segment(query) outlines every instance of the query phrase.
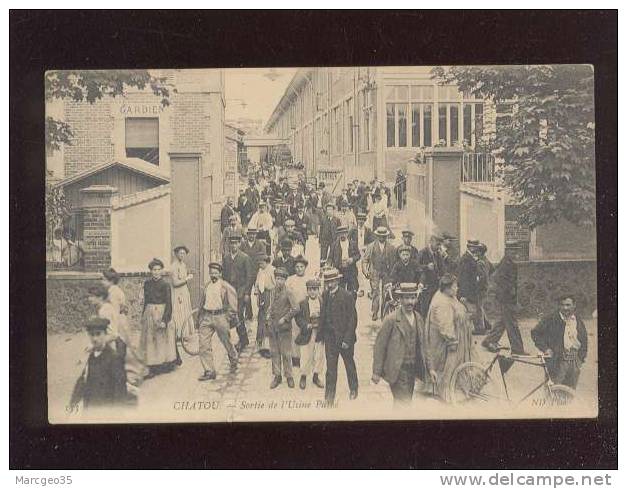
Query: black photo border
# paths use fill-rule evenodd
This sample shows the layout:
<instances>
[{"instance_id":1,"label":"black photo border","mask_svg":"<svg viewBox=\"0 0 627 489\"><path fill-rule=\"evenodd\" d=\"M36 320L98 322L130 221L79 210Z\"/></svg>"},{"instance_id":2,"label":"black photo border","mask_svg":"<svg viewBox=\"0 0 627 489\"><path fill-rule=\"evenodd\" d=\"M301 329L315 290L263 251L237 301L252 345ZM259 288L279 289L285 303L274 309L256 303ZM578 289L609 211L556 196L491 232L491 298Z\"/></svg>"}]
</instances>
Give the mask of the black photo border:
<instances>
[{"instance_id":1,"label":"black photo border","mask_svg":"<svg viewBox=\"0 0 627 489\"><path fill-rule=\"evenodd\" d=\"M14 469L183 468L402 468L450 469L617 468L617 118L617 11L123 11L10 11L10 361L10 467ZM47 423L44 219L44 120L43 73L48 69L173 68L479 64L551 64L555 63L589 63L595 67L597 198L598 239L599 417L591 420L456 421L106 425L51 425Z\"/></svg>"}]
</instances>

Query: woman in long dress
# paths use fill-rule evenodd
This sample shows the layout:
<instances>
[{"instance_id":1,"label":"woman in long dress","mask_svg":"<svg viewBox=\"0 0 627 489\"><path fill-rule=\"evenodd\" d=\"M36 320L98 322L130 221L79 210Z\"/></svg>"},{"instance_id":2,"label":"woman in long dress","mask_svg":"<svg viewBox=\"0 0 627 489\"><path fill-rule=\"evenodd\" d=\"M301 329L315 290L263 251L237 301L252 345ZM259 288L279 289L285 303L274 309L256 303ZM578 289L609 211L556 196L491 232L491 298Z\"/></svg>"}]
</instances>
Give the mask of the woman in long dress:
<instances>
[{"instance_id":1,"label":"woman in long dress","mask_svg":"<svg viewBox=\"0 0 627 489\"><path fill-rule=\"evenodd\" d=\"M147 373L147 369L140 357L138 340L136 332L131 329L128 318L128 309L125 294L118 284L120 278L118 273L113 268L103 271L103 284L107 292L107 302L113 306L113 312L117 313L117 328L119 337L123 340L126 345L125 367L127 378L127 391L132 395L137 396L139 387Z\"/></svg>"},{"instance_id":2,"label":"woman in long dress","mask_svg":"<svg viewBox=\"0 0 627 489\"><path fill-rule=\"evenodd\" d=\"M147 378L163 373L172 371L176 365L177 357L175 329L172 323L172 301L170 285L161 277L164 266L162 261L155 258L148 265L152 276L144 282L144 305L141 323L142 323L140 346L142 357L149 370Z\"/></svg>"},{"instance_id":3,"label":"woman in long dress","mask_svg":"<svg viewBox=\"0 0 627 489\"><path fill-rule=\"evenodd\" d=\"M428 373L427 377L426 388L444 401L449 402L449 388L452 375L457 366L471 360L472 340L472 323L464 305L457 300L457 278L450 274L444 274L440 280L439 289L432 299L425 323L425 337L424 353Z\"/></svg>"},{"instance_id":4,"label":"woman in long dress","mask_svg":"<svg viewBox=\"0 0 627 489\"><path fill-rule=\"evenodd\" d=\"M171 265L172 304L172 318L174 323L177 339L181 336L187 321L193 323L190 293L188 283L193 279L193 275L188 271L185 259L189 251L187 247L182 245L174 248L174 254L175 258Z\"/></svg>"}]
</instances>

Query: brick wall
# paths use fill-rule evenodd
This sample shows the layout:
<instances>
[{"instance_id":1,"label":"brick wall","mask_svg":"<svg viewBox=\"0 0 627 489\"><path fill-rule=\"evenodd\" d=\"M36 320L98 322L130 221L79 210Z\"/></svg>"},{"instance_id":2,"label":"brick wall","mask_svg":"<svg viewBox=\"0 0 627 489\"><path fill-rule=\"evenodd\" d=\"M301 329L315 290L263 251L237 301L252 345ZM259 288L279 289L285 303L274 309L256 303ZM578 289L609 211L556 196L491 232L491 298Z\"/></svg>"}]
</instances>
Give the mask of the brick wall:
<instances>
[{"instance_id":1,"label":"brick wall","mask_svg":"<svg viewBox=\"0 0 627 489\"><path fill-rule=\"evenodd\" d=\"M114 119L111 113L112 100L104 99L91 104L84 102L66 101L64 111L65 121L70 125L74 135L71 145L64 145L65 173L66 178L93 166L110 161L114 156L113 136Z\"/></svg>"},{"instance_id":2,"label":"brick wall","mask_svg":"<svg viewBox=\"0 0 627 489\"><path fill-rule=\"evenodd\" d=\"M111 266L111 210L106 208L87 208L82 210L84 251L85 251L84 259L85 271L93 271L102 270Z\"/></svg>"}]
</instances>

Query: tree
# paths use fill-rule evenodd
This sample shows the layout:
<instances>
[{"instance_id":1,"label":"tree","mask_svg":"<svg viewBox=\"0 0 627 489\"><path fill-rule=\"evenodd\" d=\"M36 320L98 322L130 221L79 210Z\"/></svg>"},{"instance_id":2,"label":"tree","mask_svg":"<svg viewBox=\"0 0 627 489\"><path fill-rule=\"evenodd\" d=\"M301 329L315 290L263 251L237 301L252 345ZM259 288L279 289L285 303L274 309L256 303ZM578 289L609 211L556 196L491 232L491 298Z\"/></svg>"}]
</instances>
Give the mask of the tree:
<instances>
[{"instance_id":1,"label":"tree","mask_svg":"<svg viewBox=\"0 0 627 489\"><path fill-rule=\"evenodd\" d=\"M521 210L519 221L533 228L537 226L565 219L577 225L593 225L595 221L595 188L593 68L586 65L553 65L549 66L514 66L438 67L433 70L434 77L442 84L456 84L461 91L498 104L505 102L511 103L511 113L499 120L498 130L488 145L501 162L498 169Z\"/></svg>"},{"instance_id":2,"label":"tree","mask_svg":"<svg viewBox=\"0 0 627 489\"><path fill-rule=\"evenodd\" d=\"M48 71L45 76L45 98L47 102L56 99L70 99L76 101L86 101L91 104L107 96L114 97L123 95L127 87L142 89L149 87L155 95L161 97L161 103L164 107L169 105L170 87L165 77L155 77L146 70L66 70L64 71ZM56 151L64 144L71 144L73 134L70 125L48 116L45 122L45 135L46 147L48 151Z\"/></svg>"},{"instance_id":3,"label":"tree","mask_svg":"<svg viewBox=\"0 0 627 489\"><path fill-rule=\"evenodd\" d=\"M83 71L50 71L45 74L45 98L47 102L56 99L69 99L80 102L85 101L91 104L107 96L114 97L123 95L127 87L142 89L149 87L155 95L161 97L161 103L164 107L169 105L170 87L165 77L155 77L146 70L85 70ZM45 202L46 206L47 238L50 245L54 234L58 230L63 230L66 219L70 216L71 210L61 188L53 186L50 182L46 182ZM45 122L45 139L47 152L53 152L59 150L62 144L72 144L73 133L70 125L63 121L47 116Z\"/></svg>"}]
</instances>

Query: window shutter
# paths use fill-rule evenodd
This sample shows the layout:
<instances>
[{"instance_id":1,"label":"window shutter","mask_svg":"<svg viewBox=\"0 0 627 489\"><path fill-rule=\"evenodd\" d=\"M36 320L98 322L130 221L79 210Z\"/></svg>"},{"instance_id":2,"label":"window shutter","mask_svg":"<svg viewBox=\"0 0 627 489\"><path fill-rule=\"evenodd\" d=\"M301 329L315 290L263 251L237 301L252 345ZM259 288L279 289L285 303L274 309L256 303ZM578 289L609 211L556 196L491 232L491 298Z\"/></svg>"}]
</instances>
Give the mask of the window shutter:
<instances>
[{"instance_id":1,"label":"window shutter","mask_svg":"<svg viewBox=\"0 0 627 489\"><path fill-rule=\"evenodd\" d=\"M159 118L126 118L126 148L159 148Z\"/></svg>"}]
</instances>

